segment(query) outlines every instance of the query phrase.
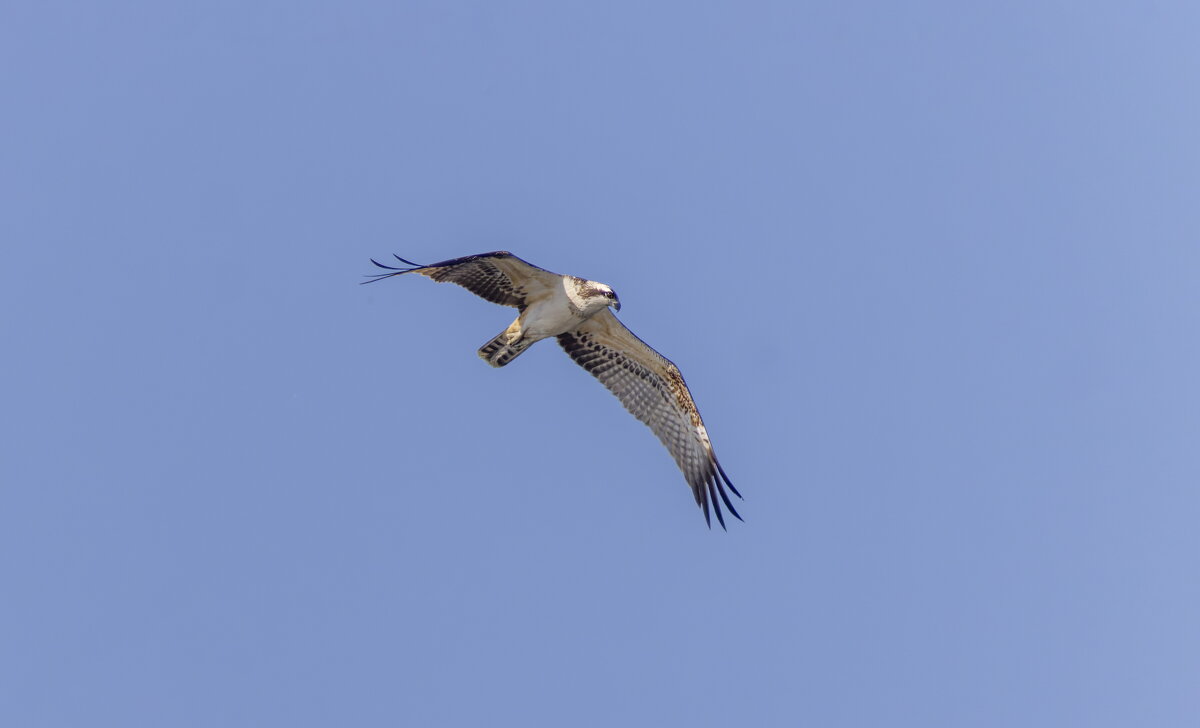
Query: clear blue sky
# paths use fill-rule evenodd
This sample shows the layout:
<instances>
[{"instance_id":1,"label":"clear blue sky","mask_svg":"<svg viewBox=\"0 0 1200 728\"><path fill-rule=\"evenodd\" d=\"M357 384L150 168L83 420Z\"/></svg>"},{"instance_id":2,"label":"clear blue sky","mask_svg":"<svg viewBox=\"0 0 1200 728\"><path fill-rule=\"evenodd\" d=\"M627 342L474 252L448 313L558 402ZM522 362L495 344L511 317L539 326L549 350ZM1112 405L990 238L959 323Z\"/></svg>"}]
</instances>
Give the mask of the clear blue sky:
<instances>
[{"instance_id":1,"label":"clear blue sky","mask_svg":"<svg viewBox=\"0 0 1200 728\"><path fill-rule=\"evenodd\" d=\"M1200 6L1193 2L446 3L25 2L0 8L0 301L3 340L0 445L0 725L95 726L1195 726L1200 716ZM474 351L510 321L512 312L418 277L357 286L372 256L433 260L506 248L543 267L607 282L621 295L624 322L683 368L727 472L744 495L745 524L709 531L665 449L551 342L494 371Z\"/></svg>"}]
</instances>

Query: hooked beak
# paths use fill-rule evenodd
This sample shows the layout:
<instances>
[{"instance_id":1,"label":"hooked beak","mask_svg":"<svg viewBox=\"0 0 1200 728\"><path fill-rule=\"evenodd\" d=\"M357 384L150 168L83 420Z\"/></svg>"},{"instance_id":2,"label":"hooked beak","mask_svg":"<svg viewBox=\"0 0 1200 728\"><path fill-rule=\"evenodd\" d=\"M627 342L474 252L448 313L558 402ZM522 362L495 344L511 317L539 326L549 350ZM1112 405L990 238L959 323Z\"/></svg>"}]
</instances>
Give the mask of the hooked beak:
<instances>
[{"instance_id":1,"label":"hooked beak","mask_svg":"<svg viewBox=\"0 0 1200 728\"><path fill-rule=\"evenodd\" d=\"M619 312L621 308L621 304L619 300L614 298L614 302L611 305L614 310Z\"/></svg>"}]
</instances>

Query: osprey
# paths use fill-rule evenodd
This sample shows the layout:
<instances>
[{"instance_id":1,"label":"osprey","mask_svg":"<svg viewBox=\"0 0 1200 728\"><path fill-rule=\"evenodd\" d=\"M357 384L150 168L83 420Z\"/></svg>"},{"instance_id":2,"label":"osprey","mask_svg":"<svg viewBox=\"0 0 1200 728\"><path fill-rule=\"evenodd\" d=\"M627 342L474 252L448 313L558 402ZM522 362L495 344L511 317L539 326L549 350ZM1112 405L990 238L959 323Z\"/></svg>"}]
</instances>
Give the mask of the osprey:
<instances>
[{"instance_id":1,"label":"osprey","mask_svg":"<svg viewBox=\"0 0 1200 728\"><path fill-rule=\"evenodd\" d=\"M619 298L608 285L572 276L555 274L531 264L505 250L457 258L425 266L395 256L407 269L371 261L388 272L369 276L367 283L413 272L439 282L454 282L490 302L519 309L518 318L505 330L478 349L478 355L494 367L505 366L536 342L553 336L570 357L616 395L628 411L652 429L680 467L710 528L710 502L722 528L726 528L718 496L733 515L742 520L730 501L726 488L742 498L719 464L696 405L678 368L632 333L608 309L620 310Z\"/></svg>"}]
</instances>

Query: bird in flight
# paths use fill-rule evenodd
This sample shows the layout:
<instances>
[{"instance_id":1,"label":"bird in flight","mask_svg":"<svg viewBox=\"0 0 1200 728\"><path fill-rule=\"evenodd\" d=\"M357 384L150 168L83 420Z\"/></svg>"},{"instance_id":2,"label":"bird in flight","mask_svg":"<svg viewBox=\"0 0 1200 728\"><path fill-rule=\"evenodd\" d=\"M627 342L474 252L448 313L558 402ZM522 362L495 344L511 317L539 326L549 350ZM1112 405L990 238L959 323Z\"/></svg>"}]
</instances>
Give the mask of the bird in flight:
<instances>
[{"instance_id":1,"label":"bird in flight","mask_svg":"<svg viewBox=\"0 0 1200 728\"><path fill-rule=\"evenodd\" d=\"M688 388L678 368L626 328L611 312L622 308L619 299L608 285L572 276L556 274L533 265L505 250L447 260L425 266L394 256L404 267L387 266L372 259L373 264L388 271L368 276L368 283L413 272L439 282L452 282L493 303L518 308L519 316L508 328L479 348L478 355L494 367L505 366L536 342L554 336L567 354L611 391L634 416L649 427L670 452L687 481L711 529L710 504L721 526L726 528L720 502L740 521L726 489L741 498L716 458L705 427Z\"/></svg>"}]
</instances>

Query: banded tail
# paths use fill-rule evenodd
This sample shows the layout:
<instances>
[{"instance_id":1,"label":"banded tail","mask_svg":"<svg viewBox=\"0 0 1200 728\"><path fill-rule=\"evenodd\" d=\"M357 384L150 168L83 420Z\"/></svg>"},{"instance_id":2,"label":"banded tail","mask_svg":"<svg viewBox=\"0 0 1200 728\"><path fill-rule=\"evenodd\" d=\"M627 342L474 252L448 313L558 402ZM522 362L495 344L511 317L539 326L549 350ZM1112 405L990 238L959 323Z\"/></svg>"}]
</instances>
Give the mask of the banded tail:
<instances>
[{"instance_id":1,"label":"banded tail","mask_svg":"<svg viewBox=\"0 0 1200 728\"><path fill-rule=\"evenodd\" d=\"M522 338L513 343L509 343L510 330L506 330L482 346L476 353L490 365L494 367L503 367L529 348L535 342L526 338Z\"/></svg>"}]
</instances>

